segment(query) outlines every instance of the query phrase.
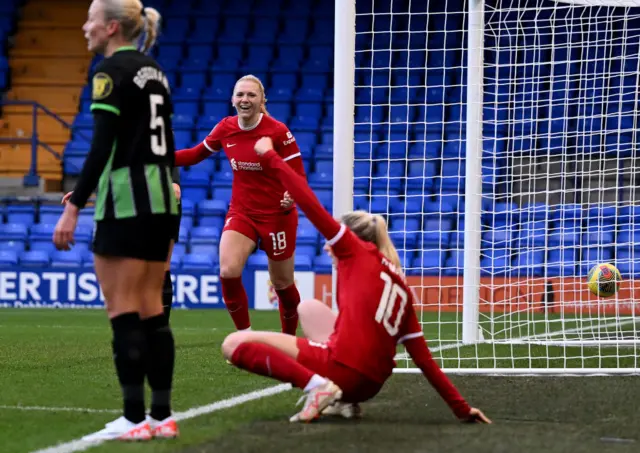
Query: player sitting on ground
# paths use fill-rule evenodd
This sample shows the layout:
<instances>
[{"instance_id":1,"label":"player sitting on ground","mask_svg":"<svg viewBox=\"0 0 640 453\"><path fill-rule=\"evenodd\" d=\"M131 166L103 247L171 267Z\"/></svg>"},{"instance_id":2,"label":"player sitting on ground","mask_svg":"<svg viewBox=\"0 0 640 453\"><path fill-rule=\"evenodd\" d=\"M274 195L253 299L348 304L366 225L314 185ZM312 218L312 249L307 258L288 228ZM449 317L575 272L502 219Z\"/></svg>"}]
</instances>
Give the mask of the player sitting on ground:
<instances>
[{"instance_id":1,"label":"player sitting on ground","mask_svg":"<svg viewBox=\"0 0 640 453\"><path fill-rule=\"evenodd\" d=\"M294 172L273 149L272 139L265 137L256 142L255 150L261 157L260 163L278 177L303 211L328 241L332 254L337 261L337 302L340 310L335 322L320 311L313 301L300 304L299 315L313 317L301 321L310 338L300 338L273 332L235 332L225 339L222 346L223 355L236 366L254 373L291 383L307 393L303 409L291 418L292 422L313 420L327 407L339 400L349 403L363 402L375 396L392 373L397 344L403 344L418 367L459 418L468 421L490 422L479 409L471 408L435 362L427 346L413 306L416 301L402 274L398 255L389 237L383 218L363 212L354 212L343 215L341 225L324 209L303 178Z\"/></svg>"},{"instance_id":2,"label":"player sitting on ground","mask_svg":"<svg viewBox=\"0 0 640 453\"><path fill-rule=\"evenodd\" d=\"M242 272L248 258L258 245L267 253L269 277L278 297L282 332L295 335L298 324L297 307L301 298L294 282L294 257L298 219L298 212L279 179L261 166L253 148L256 141L263 136L271 136L281 157L301 175L305 174L300 152L294 137L287 126L268 115L265 105L266 99L262 82L256 76L248 75L238 79L231 98L238 115L224 118L216 125L208 136L197 147L176 151L176 166L191 166L224 149L233 170L232 196L220 241L220 280L223 298L237 330L250 329L248 297L242 282Z\"/></svg>"}]
</instances>

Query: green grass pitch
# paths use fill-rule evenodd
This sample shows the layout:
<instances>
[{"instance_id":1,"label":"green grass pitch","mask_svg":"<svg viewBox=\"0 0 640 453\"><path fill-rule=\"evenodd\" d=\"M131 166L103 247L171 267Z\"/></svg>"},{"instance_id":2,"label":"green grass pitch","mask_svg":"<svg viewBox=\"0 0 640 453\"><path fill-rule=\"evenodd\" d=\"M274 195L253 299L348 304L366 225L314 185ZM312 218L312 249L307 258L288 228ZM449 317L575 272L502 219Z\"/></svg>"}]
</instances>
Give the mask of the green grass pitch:
<instances>
[{"instance_id":1,"label":"green grass pitch","mask_svg":"<svg viewBox=\"0 0 640 453\"><path fill-rule=\"evenodd\" d=\"M482 408L496 424L489 426L459 424L421 375L394 375L377 398L363 405L363 420L351 421L325 419L305 426L288 424L288 417L296 412L297 390L288 391L182 421L180 439L136 444L107 443L88 450L92 452L241 452L280 453L292 451L317 452L458 452L567 452L639 452L638 413L640 390L636 377L525 377L451 376L469 402ZM111 358L109 325L101 310L24 310L2 309L0 315L0 451L4 453L31 452L68 442L100 429L103 424L119 416L119 392ZM172 320L177 348L174 409L180 412L276 385L275 381L249 375L225 364L220 354L220 343L234 329L225 311L175 311ZM636 348L600 348L574 348L522 345L482 345L444 350L433 353L446 366L502 366L507 367L564 366L572 361L581 366L637 366L638 356ZM457 338L460 329L453 314L439 326L425 323L425 332L435 348ZM254 329L279 329L278 313L251 312ZM517 335L540 334L535 326L517 326ZM582 321L576 319L574 327L580 328ZM408 363L401 359L399 367Z\"/></svg>"}]
</instances>

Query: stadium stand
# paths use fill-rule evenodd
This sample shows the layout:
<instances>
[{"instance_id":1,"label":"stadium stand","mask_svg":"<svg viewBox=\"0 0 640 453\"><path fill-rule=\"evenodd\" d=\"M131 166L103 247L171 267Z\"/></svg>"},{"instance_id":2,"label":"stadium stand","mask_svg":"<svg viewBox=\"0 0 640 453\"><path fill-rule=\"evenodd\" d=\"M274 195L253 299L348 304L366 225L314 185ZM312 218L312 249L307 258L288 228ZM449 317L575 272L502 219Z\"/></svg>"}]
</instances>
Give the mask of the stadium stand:
<instances>
[{"instance_id":1,"label":"stadium stand","mask_svg":"<svg viewBox=\"0 0 640 453\"><path fill-rule=\"evenodd\" d=\"M252 72L266 82L269 113L290 126L300 146L310 182L324 206L332 207L333 34L333 1L305 0L206 1L202 0L146 0L145 5L158 7L166 21L155 55L169 76L175 100L174 130L177 148L190 147L203 139L220 118L233 114L229 100L234 82L241 75ZM389 99L427 98L427 106L356 107L356 157L377 157L385 161L355 162L355 179L355 193L372 195L358 198L355 207L383 213L400 212L407 214L390 225L394 241L404 247L403 262L424 269L419 272L438 274L438 267L447 264L462 270L464 190L459 159L464 152L464 136L459 123L460 109L464 110L464 93L459 81L464 54L454 46L447 52L417 52L412 46L424 47L424 39L407 42L407 51L372 58L370 52L357 53L358 67L387 65L390 57L418 71L386 71L376 89L357 88L355 98L365 104L387 104ZM605 256L629 256L640 232L629 225L640 225L640 208L623 208L592 223L597 214L579 205L546 205L541 202L519 207L504 203L502 214L483 218L483 222L493 222L494 227L529 218L516 233L505 233L496 228L482 236L482 245L489 253L483 255L482 266L496 271L510 263L517 268L531 268L534 275L540 275L545 262L551 275L579 275L589 267L591 252L571 248L580 234L593 243L593 250L616 235L627 249L608 249ZM217 264L218 239L230 196L232 171L223 155L216 155L195 167L181 170L184 205L180 242L171 261L174 269L209 269ZM40 264L50 259L58 265L89 265L90 257L83 252L63 259L61 254L36 254L33 247L39 224L52 222L57 211L44 203L30 209L9 203L2 212L0 266L15 262ZM302 216L298 236L297 268L328 272L332 263L322 252L323 242L315 229ZM429 124L413 131L410 164L389 162L388 157L406 159L405 145L389 144L395 129L384 124L426 116ZM75 177L88 151L88 144L74 135L66 144L64 154L64 177ZM64 113L75 114L74 124L78 130L90 136L89 87L85 86ZM485 163L486 187L507 193L507 188L499 184L509 166L489 158ZM579 114L551 109L536 114L550 120L551 134L564 131ZM513 244L540 244L561 240L567 248L561 251L512 253ZM517 145L505 138L507 131L498 129L483 143L487 153ZM18 0L4 0L1 7L0 40L13 25L6 13ZM442 27L451 27L448 38L460 39L460 22L452 13ZM486 118L501 118L511 113L497 104L485 107ZM389 91L389 73L395 87L411 77L411 86L422 85L421 92L399 88ZM430 33L427 46L442 49L443 33ZM7 84L7 57L0 57L0 87ZM259 252L248 261L251 268L264 268L267 262ZM356 74L357 86L370 85L372 71ZM640 266L620 264L621 273L640 275ZM570 86L551 86L551 93L565 98ZM375 23L376 31L388 31L389 24L379 17ZM426 24L415 18L411 29L426 31ZM537 149L558 149L553 142L540 142ZM453 87L444 89L442 80L457 80ZM570 210L579 221L566 224ZM454 1L447 4L452 11L463 7ZM447 104L429 104L429 100L442 101L444 93ZM41 98L41 102L57 104L57 99ZM535 155L522 157L531 161L535 172ZM431 72L429 66L451 67ZM595 234L589 227L597 224L601 229ZM82 42L82 35L77 29L72 32ZM611 88L620 86L620 80L611 82ZM76 80L88 80L85 73ZM372 20L364 15L357 20ZM95 67L95 58L87 68Z\"/></svg>"}]
</instances>

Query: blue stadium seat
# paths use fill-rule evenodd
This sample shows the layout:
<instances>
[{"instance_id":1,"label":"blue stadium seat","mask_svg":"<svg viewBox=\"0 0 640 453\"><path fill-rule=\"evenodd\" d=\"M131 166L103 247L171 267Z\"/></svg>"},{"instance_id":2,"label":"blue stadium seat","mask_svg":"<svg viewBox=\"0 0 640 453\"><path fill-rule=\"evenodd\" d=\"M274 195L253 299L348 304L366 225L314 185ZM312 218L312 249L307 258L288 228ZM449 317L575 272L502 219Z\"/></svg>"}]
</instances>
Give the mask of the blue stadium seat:
<instances>
[{"instance_id":1,"label":"blue stadium seat","mask_svg":"<svg viewBox=\"0 0 640 453\"><path fill-rule=\"evenodd\" d=\"M255 45L272 45L278 35L279 27L278 21L276 18L262 17L260 21L260 25L254 27L245 40L248 44Z\"/></svg>"},{"instance_id":2,"label":"blue stadium seat","mask_svg":"<svg viewBox=\"0 0 640 453\"><path fill-rule=\"evenodd\" d=\"M295 265L295 269L298 271L313 271L313 261L316 255L308 255L298 254L296 249L296 254L294 259Z\"/></svg>"},{"instance_id":3,"label":"blue stadium seat","mask_svg":"<svg viewBox=\"0 0 640 453\"><path fill-rule=\"evenodd\" d=\"M247 268L252 270L267 269L268 267L268 256L262 251L260 250L255 253L249 256L247 263Z\"/></svg>"},{"instance_id":4,"label":"blue stadium seat","mask_svg":"<svg viewBox=\"0 0 640 453\"><path fill-rule=\"evenodd\" d=\"M49 266L50 262L49 253L46 251L38 250L33 251L26 251L21 253L19 257L19 261L21 266L30 267L44 267Z\"/></svg>"},{"instance_id":5,"label":"blue stadium seat","mask_svg":"<svg viewBox=\"0 0 640 453\"><path fill-rule=\"evenodd\" d=\"M572 276L576 275L576 264L578 257L577 252L575 248L564 248L559 250L555 249L550 250L547 262L547 276Z\"/></svg>"},{"instance_id":6,"label":"blue stadium seat","mask_svg":"<svg viewBox=\"0 0 640 453\"><path fill-rule=\"evenodd\" d=\"M198 202L198 224L201 226L212 226L221 229L224 224L224 219L227 209L227 203L222 200L211 200L205 199Z\"/></svg>"},{"instance_id":7,"label":"blue stadium seat","mask_svg":"<svg viewBox=\"0 0 640 453\"><path fill-rule=\"evenodd\" d=\"M42 205L39 210L39 223L47 224L51 224L55 225L58 221L64 209L63 205Z\"/></svg>"},{"instance_id":8,"label":"blue stadium seat","mask_svg":"<svg viewBox=\"0 0 640 453\"><path fill-rule=\"evenodd\" d=\"M6 224L0 224L0 240L7 241L22 241L26 242L28 235L28 227L24 224L19 224L10 223Z\"/></svg>"},{"instance_id":9,"label":"blue stadium seat","mask_svg":"<svg viewBox=\"0 0 640 453\"><path fill-rule=\"evenodd\" d=\"M14 250L0 249L0 268L10 269L15 268L18 264L18 251Z\"/></svg>"},{"instance_id":10,"label":"blue stadium seat","mask_svg":"<svg viewBox=\"0 0 640 453\"><path fill-rule=\"evenodd\" d=\"M544 250L527 250L525 249L514 258L513 265L512 276L542 276L544 271L545 255Z\"/></svg>"},{"instance_id":11,"label":"blue stadium seat","mask_svg":"<svg viewBox=\"0 0 640 453\"><path fill-rule=\"evenodd\" d=\"M210 176L206 172L193 169L189 171L181 173L181 185L183 198L190 199L195 203L206 198L209 190L210 180Z\"/></svg>"},{"instance_id":12,"label":"blue stadium seat","mask_svg":"<svg viewBox=\"0 0 640 453\"><path fill-rule=\"evenodd\" d=\"M23 224L28 227L35 223L35 207L33 204L21 205L8 205L6 210L7 216L7 223Z\"/></svg>"},{"instance_id":13,"label":"blue stadium seat","mask_svg":"<svg viewBox=\"0 0 640 453\"><path fill-rule=\"evenodd\" d=\"M183 256L182 261L181 269L189 271L189 270L196 271L211 271L215 264L214 257L211 255L206 254L204 255L191 253Z\"/></svg>"},{"instance_id":14,"label":"blue stadium seat","mask_svg":"<svg viewBox=\"0 0 640 453\"><path fill-rule=\"evenodd\" d=\"M332 261L331 257L324 253L317 256L313 259L313 263L314 271L319 274L331 274L333 267Z\"/></svg>"},{"instance_id":15,"label":"blue stadium seat","mask_svg":"<svg viewBox=\"0 0 640 453\"><path fill-rule=\"evenodd\" d=\"M217 245L219 242L221 231L217 228L206 226L200 226L196 227L193 227L190 232L190 243L193 247L194 244L212 244Z\"/></svg>"},{"instance_id":16,"label":"blue stadium seat","mask_svg":"<svg viewBox=\"0 0 640 453\"><path fill-rule=\"evenodd\" d=\"M283 44L304 44L308 29L308 20L305 18L290 18L283 22L283 29L278 38L278 43Z\"/></svg>"},{"instance_id":17,"label":"blue stadium seat","mask_svg":"<svg viewBox=\"0 0 640 453\"><path fill-rule=\"evenodd\" d=\"M53 251L51 254L51 266L58 268L71 268L80 267L83 262L83 253L74 249L69 251Z\"/></svg>"},{"instance_id":18,"label":"blue stadium seat","mask_svg":"<svg viewBox=\"0 0 640 453\"><path fill-rule=\"evenodd\" d=\"M430 250L422 250L414 260L411 267L421 268L423 275L439 275L444 262L445 253L439 249L432 249Z\"/></svg>"}]
</instances>

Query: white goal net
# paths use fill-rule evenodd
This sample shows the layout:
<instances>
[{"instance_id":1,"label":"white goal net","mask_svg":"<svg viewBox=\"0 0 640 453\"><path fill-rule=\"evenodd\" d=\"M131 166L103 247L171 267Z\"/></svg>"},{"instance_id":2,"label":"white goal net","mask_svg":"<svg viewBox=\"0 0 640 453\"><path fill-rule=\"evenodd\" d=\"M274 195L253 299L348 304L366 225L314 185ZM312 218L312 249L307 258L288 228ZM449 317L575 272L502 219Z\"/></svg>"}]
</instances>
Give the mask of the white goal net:
<instances>
[{"instance_id":1,"label":"white goal net","mask_svg":"<svg viewBox=\"0 0 640 453\"><path fill-rule=\"evenodd\" d=\"M421 297L420 315L428 343L445 369L474 373L639 373L640 322L635 277L640 274L640 192L636 175L640 168L637 152L640 32L640 1L453 0L356 0L355 5L355 50L342 33L354 31L348 19L336 19L336 54L335 149L344 149L344 139L354 140L353 154L335 154L336 180L334 201L353 189L353 204L336 201L335 209L361 208L386 215L411 284ZM585 276L596 263L613 263L624 275L621 290L611 298L599 298L588 293ZM412 371L413 363L399 355L398 368ZM344 95L350 82L351 97Z\"/></svg>"}]
</instances>

